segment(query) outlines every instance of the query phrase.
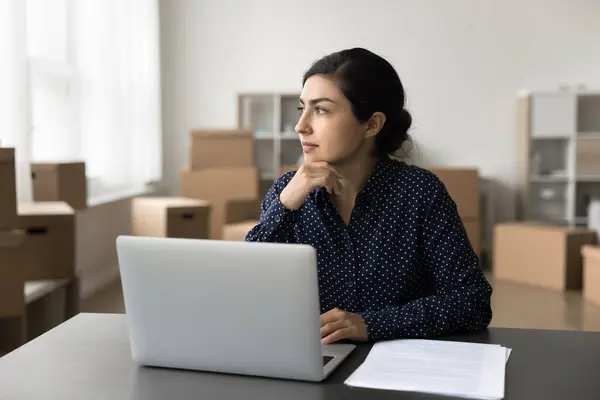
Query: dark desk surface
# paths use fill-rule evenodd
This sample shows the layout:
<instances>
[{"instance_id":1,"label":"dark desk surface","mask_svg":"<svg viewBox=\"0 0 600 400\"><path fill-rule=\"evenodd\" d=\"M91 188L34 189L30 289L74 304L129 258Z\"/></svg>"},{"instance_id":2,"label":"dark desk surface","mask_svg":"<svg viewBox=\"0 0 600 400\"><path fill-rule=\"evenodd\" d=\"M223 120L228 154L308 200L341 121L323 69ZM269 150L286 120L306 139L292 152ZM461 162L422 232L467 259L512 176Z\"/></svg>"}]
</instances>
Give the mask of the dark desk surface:
<instances>
[{"instance_id":1,"label":"dark desk surface","mask_svg":"<svg viewBox=\"0 0 600 400\"><path fill-rule=\"evenodd\" d=\"M368 354L369 346L360 346L324 383L310 383L238 376L137 367L130 359L129 344L124 315L80 314L74 318L0 359L0 399L142 399L146 400L161 399L213 398L218 399L364 399L440 399L444 397L412 393L379 391L353 388L342 384L348 375L358 367ZM506 399L548 400L557 399L600 399L600 333L509 329L495 328L479 334L456 336L447 339L500 344L513 349L506 370Z\"/></svg>"}]
</instances>

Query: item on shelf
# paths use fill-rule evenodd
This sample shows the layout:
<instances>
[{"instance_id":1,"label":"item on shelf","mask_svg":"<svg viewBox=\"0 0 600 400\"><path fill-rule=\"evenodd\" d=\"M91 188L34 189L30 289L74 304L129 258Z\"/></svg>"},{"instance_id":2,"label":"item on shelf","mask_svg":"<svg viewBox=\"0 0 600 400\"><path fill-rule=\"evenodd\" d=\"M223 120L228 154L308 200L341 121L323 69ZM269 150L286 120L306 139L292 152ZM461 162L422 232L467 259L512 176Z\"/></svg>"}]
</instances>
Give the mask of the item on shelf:
<instances>
[{"instance_id":1,"label":"item on shelf","mask_svg":"<svg viewBox=\"0 0 600 400\"><path fill-rule=\"evenodd\" d=\"M87 208L87 187L86 166L84 162L63 162L31 163L33 200L36 202L66 202L69 206L75 210L82 210Z\"/></svg>"},{"instance_id":2,"label":"item on shelf","mask_svg":"<svg viewBox=\"0 0 600 400\"><path fill-rule=\"evenodd\" d=\"M542 175L541 162L542 162L541 157L541 153L537 152L533 155L532 159L532 163L531 170L533 175Z\"/></svg>"},{"instance_id":3,"label":"item on shelf","mask_svg":"<svg viewBox=\"0 0 600 400\"><path fill-rule=\"evenodd\" d=\"M600 177L600 135L593 137L585 137L579 138L577 149L577 165L576 167L578 176L587 176Z\"/></svg>"},{"instance_id":4,"label":"item on shelf","mask_svg":"<svg viewBox=\"0 0 600 400\"><path fill-rule=\"evenodd\" d=\"M567 177L567 173L565 170L561 169L557 170L555 170L550 172L550 176L551 175L555 177Z\"/></svg>"},{"instance_id":5,"label":"item on shelf","mask_svg":"<svg viewBox=\"0 0 600 400\"><path fill-rule=\"evenodd\" d=\"M588 229L595 231L598 235L600 240L600 198L591 200L588 207Z\"/></svg>"},{"instance_id":6,"label":"item on shelf","mask_svg":"<svg viewBox=\"0 0 600 400\"><path fill-rule=\"evenodd\" d=\"M544 200L553 200L557 198L557 195L556 188L542 188L540 191L540 198Z\"/></svg>"}]
</instances>

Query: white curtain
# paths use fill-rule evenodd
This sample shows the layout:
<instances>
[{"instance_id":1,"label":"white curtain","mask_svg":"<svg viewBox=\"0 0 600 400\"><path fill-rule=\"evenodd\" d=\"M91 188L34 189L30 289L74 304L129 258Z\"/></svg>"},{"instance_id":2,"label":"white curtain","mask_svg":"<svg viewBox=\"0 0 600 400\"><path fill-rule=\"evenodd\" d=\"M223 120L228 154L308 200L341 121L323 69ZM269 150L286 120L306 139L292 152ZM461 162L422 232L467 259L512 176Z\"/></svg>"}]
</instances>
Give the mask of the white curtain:
<instances>
[{"instance_id":1,"label":"white curtain","mask_svg":"<svg viewBox=\"0 0 600 400\"><path fill-rule=\"evenodd\" d=\"M0 147L14 147L16 151L17 198L21 202L31 202L31 184L29 162L29 135L30 131L29 104L27 86L28 79L26 49L25 3L21 0L0 0Z\"/></svg>"},{"instance_id":2,"label":"white curtain","mask_svg":"<svg viewBox=\"0 0 600 400\"><path fill-rule=\"evenodd\" d=\"M159 32L158 0L0 0L0 146L17 146L18 161L19 201L31 199L30 161L61 161L82 160L86 162L90 197L112 196L145 188L148 183L159 181L162 173Z\"/></svg>"},{"instance_id":3,"label":"white curtain","mask_svg":"<svg viewBox=\"0 0 600 400\"><path fill-rule=\"evenodd\" d=\"M88 163L88 174L93 177L101 177L102 185L115 188L142 187L148 182L160 180L162 174L159 31L158 0L77 0L73 11L75 24L74 31L75 64L78 72L79 104L82 154Z\"/></svg>"}]
</instances>

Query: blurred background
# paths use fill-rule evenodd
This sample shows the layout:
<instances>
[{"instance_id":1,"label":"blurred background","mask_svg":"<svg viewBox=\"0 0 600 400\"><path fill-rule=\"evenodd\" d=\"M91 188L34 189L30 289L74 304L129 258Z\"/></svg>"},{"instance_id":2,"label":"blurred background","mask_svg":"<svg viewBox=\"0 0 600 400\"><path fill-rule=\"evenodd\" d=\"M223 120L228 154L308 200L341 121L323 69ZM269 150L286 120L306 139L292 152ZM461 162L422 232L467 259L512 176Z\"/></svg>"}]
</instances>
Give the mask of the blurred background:
<instances>
[{"instance_id":1,"label":"blurred background","mask_svg":"<svg viewBox=\"0 0 600 400\"><path fill-rule=\"evenodd\" d=\"M430 169L443 180L457 204L473 246L494 288L492 326L600 331L600 253L597 236L600 224L600 2L596 0L373 0L369 1L209 0L0 0L0 348L7 352L79 312L124 312L114 242L120 234L241 240L259 217L260 200L275 178L303 161L295 126L302 74L321 56L349 47L365 47L391 61L403 82L414 123L410 131L417 146L406 161Z\"/></svg>"}]
</instances>

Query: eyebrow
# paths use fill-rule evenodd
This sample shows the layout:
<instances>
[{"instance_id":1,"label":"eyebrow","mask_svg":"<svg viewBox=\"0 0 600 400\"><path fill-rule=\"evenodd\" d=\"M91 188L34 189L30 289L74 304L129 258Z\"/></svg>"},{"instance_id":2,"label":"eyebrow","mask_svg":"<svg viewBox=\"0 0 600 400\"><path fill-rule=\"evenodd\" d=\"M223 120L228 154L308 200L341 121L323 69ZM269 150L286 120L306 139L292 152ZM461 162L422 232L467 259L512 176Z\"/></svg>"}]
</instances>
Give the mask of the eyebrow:
<instances>
[{"instance_id":1,"label":"eyebrow","mask_svg":"<svg viewBox=\"0 0 600 400\"><path fill-rule=\"evenodd\" d=\"M317 98L309 100L309 104L311 105L315 105L322 102L330 102L335 104L335 101L325 97L319 97L321 98ZM304 104L304 100L300 98L299 101L302 104Z\"/></svg>"}]
</instances>

